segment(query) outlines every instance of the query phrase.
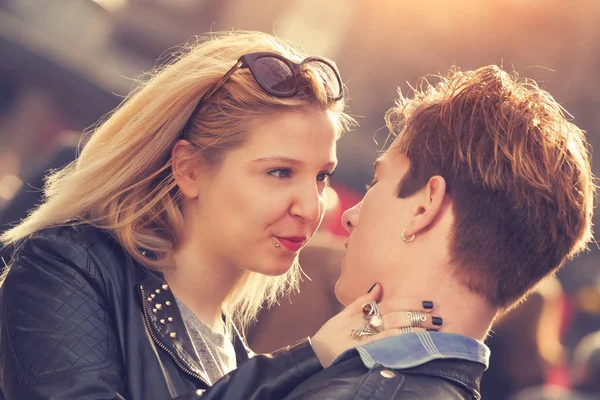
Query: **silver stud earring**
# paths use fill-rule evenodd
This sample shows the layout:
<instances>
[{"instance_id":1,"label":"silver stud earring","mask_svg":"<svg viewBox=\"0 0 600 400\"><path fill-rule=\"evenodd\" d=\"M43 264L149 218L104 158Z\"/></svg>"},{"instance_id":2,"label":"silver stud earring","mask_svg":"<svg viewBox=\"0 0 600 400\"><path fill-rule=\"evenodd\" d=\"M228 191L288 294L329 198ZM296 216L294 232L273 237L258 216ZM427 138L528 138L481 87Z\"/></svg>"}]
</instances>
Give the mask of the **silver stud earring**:
<instances>
[{"instance_id":1,"label":"silver stud earring","mask_svg":"<svg viewBox=\"0 0 600 400\"><path fill-rule=\"evenodd\" d=\"M280 247L280 244L279 243L275 243L275 247L278 248Z\"/></svg>"}]
</instances>

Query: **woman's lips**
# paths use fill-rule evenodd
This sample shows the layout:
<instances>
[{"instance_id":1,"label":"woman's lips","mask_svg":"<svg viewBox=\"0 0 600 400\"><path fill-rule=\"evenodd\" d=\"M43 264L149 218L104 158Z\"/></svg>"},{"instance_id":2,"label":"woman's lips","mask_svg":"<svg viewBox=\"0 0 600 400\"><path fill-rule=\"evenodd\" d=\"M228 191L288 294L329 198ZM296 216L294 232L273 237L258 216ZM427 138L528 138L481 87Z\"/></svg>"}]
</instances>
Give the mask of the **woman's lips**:
<instances>
[{"instance_id":1,"label":"woman's lips","mask_svg":"<svg viewBox=\"0 0 600 400\"><path fill-rule=\"evenodd\" d=\"M301 248L306 240L306 238L300 237L276 237L280 244L289 251L296 252L301 249Z\"/></svg>"}]
</instances>

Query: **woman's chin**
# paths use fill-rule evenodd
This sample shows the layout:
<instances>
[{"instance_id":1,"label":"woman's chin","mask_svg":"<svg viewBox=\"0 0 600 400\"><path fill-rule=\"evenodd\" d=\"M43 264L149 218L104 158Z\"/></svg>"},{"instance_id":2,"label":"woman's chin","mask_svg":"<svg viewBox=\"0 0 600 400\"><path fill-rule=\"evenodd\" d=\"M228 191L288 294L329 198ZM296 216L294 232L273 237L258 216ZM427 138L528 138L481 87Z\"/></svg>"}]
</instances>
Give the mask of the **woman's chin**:
<instances>
[{"instance_id":1,"label":"woman's chin","mask_svg":"<svg viewBox=\"0 0 600 400\"><path fill-rule=\"evenodd\" d=\"M294 259L285 261L279 260L275 260L271 263L267 265L263 264L253 267L249 267L245 268L246 270L258 273L263 275L270 276L274 277L283 275L287 273L291 268L293 264Z\"/></svg>"},{"instance_id":2,"label":"woman's chin","mask_svg":"<svg viewBox=\"0 0 600 400\"><path fill-rule=\"evenodd\" d=\"M272 267L261 273L268 276L280 276L285 274L291 269L292 265L291 263L287 263L289 264L281 265L276 265Z\"/></svg>"}]
</instances>

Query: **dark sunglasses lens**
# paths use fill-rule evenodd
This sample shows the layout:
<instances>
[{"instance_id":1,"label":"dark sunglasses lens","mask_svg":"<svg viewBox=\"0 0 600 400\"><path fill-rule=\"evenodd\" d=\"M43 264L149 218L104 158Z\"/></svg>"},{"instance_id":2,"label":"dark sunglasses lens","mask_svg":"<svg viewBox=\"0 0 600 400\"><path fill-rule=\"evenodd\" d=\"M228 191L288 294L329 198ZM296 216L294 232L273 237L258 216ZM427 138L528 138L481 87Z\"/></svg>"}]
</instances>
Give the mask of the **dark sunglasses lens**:
<instances>
[{"instance_id":1,"label":"dark sunglasses lens","mask_svg":"<svg viewBox=\"0 0 600 400\"><path fill-rule=\"evenodd\" d=\"M266 89L275 93L284 94L292 93L295 89L296 82L293 72L285 62L277 58L267 56L255 60L253 66L253 70L256 78Z\"/></svg>"},{"instance_id":2,"label":"dark sunglasses lens","mask_svg":"<svg viewBox=\"0 0 600 400\"><path fill-rule=\"evenodd\" d=\"M332 68L329 64L316 60L311 62L317 75L323 83L327 92L329 97L335 99L342 97L342 87L340 86L340 82L337 71Z\"/></svg>"}]
</instances>

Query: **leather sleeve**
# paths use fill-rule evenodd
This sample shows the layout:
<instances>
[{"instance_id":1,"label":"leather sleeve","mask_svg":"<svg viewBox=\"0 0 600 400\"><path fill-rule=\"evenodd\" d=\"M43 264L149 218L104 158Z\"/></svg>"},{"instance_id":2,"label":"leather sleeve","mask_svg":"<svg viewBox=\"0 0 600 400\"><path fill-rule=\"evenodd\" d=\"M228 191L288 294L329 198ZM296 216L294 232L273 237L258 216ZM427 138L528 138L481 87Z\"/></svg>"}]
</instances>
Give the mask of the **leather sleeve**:
<instances>
[{"instance_id":1,"label":"leather sleeve","mask_svg":"<svg viewBox=\"0 0 600 400\"><path fill-rule=\"evenodd\" d=\"M33 400L42 399L124 399L124 371L116 337L106 305L101 294L103 289L94 275L87 249L72 242L60 243L63 238L41 236L28 239L16 256L4 283L0 289L0 385L6 400L21 399Z\"/></svg>"},{"instance_id":2,"label":"leather sleeve","mask_svg":"<svg viewBox=\"0 0 600 400\"><path fill-rule=\"evenodd\" d=\"M236 369L221 379L213 386L205 391L198 391L182 397L177 398L177 400L189 400L193 399L210 400L280 400L288 394L300 383L323 369L314 352L308 339L304 339L294 344L270 354L258 355L245 362Z\"/></svg>"},{"instance_id":3,"label":"leather sleeve","mask_svg":"<svg viewBox=\"0 0 600 400\"><path fill-rule=\"evenodd\" d=\"M98 266L102 262L83 245L59 236L38 236L27 240L16 256L6 279L0 290L0 397L9 400L48 400L113 399L126 400L125 370L109 308L105 301L105 288L99 275ZM309 341L305 340L271 354L255 356L227 375L206 391L193 392L177 399L227 400L282 399L298 384L322 369Z\"/></svg>"}]
</instances>

